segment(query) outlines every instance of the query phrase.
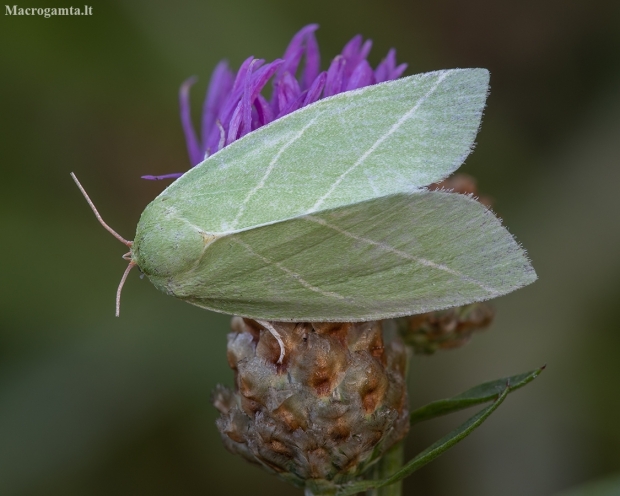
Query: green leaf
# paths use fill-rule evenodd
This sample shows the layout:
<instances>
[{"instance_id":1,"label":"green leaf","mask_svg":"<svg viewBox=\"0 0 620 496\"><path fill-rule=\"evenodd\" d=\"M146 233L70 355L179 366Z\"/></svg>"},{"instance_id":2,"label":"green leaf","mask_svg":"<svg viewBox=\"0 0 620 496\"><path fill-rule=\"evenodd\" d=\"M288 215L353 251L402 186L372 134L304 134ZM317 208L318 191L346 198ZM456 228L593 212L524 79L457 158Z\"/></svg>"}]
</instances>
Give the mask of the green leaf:
<instances>
[{"instance_id":1,"label":"green leaf","mask_svg":"<svg viewBox=\"0 0 620 496\"><path fill-rule=\"evenodd\" d=\"M410 415L410 421L412 425L420 422L451 413L476 405L490 401L496 400L506 387L511 392L524 386L535 379L545 368L544 366L533 371L521 374L484 383L474 387L454 397L433 402L414 411Z\"/></svg>"},{"instance_id":2,"label":"green leaf","mask_svg":"<svg viewBox=\"0 0 620 496\"><path fill-rule=\"evenodd\" d=\"M351 495L374 488L386 486L397 482L408 476L436 458L461 441L470 434L484 422L499 406L504 400L510 391L509 387L504 387L503 391L491 405L485 408L440 440L422 452L406 464L403 468L387 478L380 481L366 480L353 483L341 486L340 490L337 492L337 496L346 496Z\"/></svg>"}]
</instances>

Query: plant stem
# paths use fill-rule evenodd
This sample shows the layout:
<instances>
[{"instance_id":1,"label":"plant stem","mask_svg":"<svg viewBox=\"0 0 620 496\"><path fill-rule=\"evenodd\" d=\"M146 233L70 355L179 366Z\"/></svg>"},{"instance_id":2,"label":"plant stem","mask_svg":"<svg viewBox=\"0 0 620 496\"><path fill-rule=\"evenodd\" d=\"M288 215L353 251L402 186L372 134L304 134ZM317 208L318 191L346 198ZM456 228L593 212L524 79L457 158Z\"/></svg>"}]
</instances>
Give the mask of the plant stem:
<instances>
[{"instance_id":1,"label":"plant stem","mask_svg":"<svg viewBox=\"0 0 620 496\"><path fill-rule=\"evenodd\" d=\"M400 441L389 450L385 454L377 463L373 473L374 480L381 480L386 478L397 472L403 466L404 442ZM368 496L401 496L402 492L402 481L381 488L369 490L366 494Z\"/></svg>"},{"instance_id":2,"label":"plant stem","mask_svg":"<svg viewBox=\"0 0 620 496\"><path fill-rule=\"evenodd\" d=\"M325 481L310 481L304 490L304 496L326 496L335 495L337 491L337 487L334 485Z\"/></svg>"},{"instance_id":3,"label":"plant stem","mask_svg":"<svg viewBox=\"0 0 620 496\"><path fill-rule=\"evenodd\" d=\"M391 448L385 454L376 464L372 475L374 480L381 480L391 476L403 467L404 445L405 438L396 444ZM402 496L402 480L391 485L380 488L370 490L366 492L367 496ZM397 335L397 331L398 327L395 320L387 320L383 322L384 333L387 335ZM413 352L411 347L407 346L405 373L405 378L408 384L409 373L409 369Z\"/></svg>"}]
</instances>

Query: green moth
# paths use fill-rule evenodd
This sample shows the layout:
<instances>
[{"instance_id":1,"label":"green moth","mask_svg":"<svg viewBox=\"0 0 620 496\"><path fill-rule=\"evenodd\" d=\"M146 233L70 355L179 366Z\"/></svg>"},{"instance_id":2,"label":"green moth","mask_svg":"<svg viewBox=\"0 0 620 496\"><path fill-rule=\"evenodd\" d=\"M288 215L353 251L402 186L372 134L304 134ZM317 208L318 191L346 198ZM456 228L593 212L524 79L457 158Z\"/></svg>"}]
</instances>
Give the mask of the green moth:
<instances>
[{"instance_id":1,"label":"green moth","mask_svg":"<svg viewBox=\"0 0 620 496\"><path fill-rule=\"evenodd\" d=\"M133 244L116 235L130 247L128 270L136 264L157 288L166 293L209 310L271 321L366 321L414 314L480 301L506 294L537 279L524 252L491 211L470 197L444 191L429 191L426 187L451 175L469 154L478 129L488 90L488 71L481 69L457 69L426 73L358 89L318 101L250 133L211 156L176 180L146 207L140 219Z\"/></svg>"}]
</instances>

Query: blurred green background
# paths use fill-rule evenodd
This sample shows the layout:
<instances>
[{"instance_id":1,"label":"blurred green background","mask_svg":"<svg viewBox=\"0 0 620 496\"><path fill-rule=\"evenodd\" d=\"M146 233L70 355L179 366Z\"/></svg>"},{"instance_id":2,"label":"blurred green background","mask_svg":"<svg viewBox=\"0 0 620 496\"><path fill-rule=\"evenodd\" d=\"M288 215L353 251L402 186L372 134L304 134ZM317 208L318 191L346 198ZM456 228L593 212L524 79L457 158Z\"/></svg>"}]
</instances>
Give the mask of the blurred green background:
<instances>
[{"instance_id":1,"label":"blurred green background","mask_svg":"<svg viewBox=\"0 0 620 496\"><path fill-rule=\"evenodd\" d=\"M209 397L216 383L232 384L225 351L228 316L212 314L162 295L134 271L125 286L121 319L114 318L114 294L125 265L123 247L99 226L68 174L75 171L109 224L130 239L142 209L166 185L140 180L140 175L184 171L188 163L177 110L177 89L185 77L199 75L193 101L197 113L210 74L217 61L226 57L235 69L248 54L268 59L281 56L291 36L306 23L317 22L324 67L357 32L375 40L370 59L375 66L391 46L409 66L407 74L453 67L490 68L492 89L476 151L461 170L477 176L481 191L495 198L495 209L529 253L541 280L498 301L495 325L464 348L414 360L411 369L411 406L457 393L477 383L549 364L539 380L511 397L477 433L406 481L406 495L545 496L620 470L620 219L620 3L615 0L435 1L376 0L291 2L282 0L175 1L94 2L91 17L2 17L0 23L1 256L0 315L0 494L12 496L270 494L302 494L226 452L220 442ZM445 433L460 419L448 418L414 429L406 450L412 455ZM54 3L29 0L20 7L69 6L64 0Z\"/></svg>"}]
</instances>

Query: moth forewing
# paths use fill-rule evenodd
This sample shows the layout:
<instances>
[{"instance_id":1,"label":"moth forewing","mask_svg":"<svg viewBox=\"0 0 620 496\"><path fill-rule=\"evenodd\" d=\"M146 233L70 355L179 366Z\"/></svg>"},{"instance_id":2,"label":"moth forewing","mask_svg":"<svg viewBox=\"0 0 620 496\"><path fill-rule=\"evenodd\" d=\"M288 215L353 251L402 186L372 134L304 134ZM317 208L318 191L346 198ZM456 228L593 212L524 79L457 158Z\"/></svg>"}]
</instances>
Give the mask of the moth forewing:
<instances>
[{"instance_id":1,"label":"moth forewing","mask_svg":"<svg viewBox=\"0 0 620 496\"><path fill-rule=\"evenodd\" d=\"M169 186L155 201L173 200L179 214L212 233L226 233L280 221L323 210L356 203L378 197L418 189L445 178L460 166L470 151L480 123L488 89L488 72L484 69L455 69L416 75L339 94L303 108L250 133L211 156Z\"/></svg>"}]
</instances>

